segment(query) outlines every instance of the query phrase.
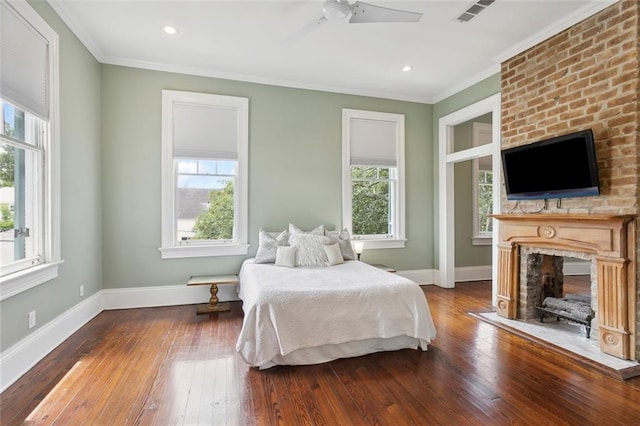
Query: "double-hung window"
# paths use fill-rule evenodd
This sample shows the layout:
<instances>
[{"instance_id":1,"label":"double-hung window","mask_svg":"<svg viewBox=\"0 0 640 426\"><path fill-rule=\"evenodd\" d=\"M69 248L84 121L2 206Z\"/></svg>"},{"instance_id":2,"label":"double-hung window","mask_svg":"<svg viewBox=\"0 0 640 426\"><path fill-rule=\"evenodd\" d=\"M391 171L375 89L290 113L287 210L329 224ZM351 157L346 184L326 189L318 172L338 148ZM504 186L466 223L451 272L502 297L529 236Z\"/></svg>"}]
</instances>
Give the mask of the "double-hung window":
<instances>
[{"instance_id":1,"label":"double-hung window","mask_svg":"<svg viewBox=\"0 0 640 426\"><path fill-rule=\"evenodd\" d=\"M60 263L59 212L58 91L57 73L58 61L58 36L25 1L6 2L0 0L0 301L56 277Z\"/></svg>"},{"instance_id":2,"label":"double-hung window","mask_svg":"<svg viewBox=\"0 0 640 426\"><path fill-rule=\"evenodd\" d=\"M163 90L162 94L163 110L163 168L162 245L160 249L162 258L176 258L247 254L248 248L247 233L248 99L244 98L210 94Z\"/></svg>"},{"instance_id":3,"label":"double-hung window","mask_svg":"<svg viewBox=\"0 0 640 426\"><path fill-rule=\"evenodd\" d=\"M404 247L405 237L404 225L405 221L404 194L404 115L348 109L343 109L342 123L343 127L343 225L351 231L353 239L365 241L367 248L379 248Z\"/></svg>"}]
</instances>

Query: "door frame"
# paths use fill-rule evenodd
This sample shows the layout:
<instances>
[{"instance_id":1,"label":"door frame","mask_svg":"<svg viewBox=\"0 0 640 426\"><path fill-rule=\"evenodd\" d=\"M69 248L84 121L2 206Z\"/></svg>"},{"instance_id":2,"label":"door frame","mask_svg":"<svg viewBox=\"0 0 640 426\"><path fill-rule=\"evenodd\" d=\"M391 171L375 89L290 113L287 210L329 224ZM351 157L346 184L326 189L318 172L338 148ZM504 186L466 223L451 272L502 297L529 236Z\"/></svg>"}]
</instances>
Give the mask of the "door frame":
<instances>
[{"instance_id":1,"label":"door frame","mask_svg":"<svg viewBox=\"0 0 640 426\"><path fill-rule=\"evenodd\" d=\"M493 210L495 214L500 213L501 205L501 171L500 150L501 146L500 131L501 125L500 114L501 98L499 93L444 116L439 119L438 191L439 231L439 278L435 284L445 288L455 288L454 197L454 163L470 160L488 155L492 155L493 187ZM487 113L492 113L492 143L452 153L455 126ZM495 303L497 268L498 221L494 220L492 242L492 298Z\"/></svg>"}]
</instances>

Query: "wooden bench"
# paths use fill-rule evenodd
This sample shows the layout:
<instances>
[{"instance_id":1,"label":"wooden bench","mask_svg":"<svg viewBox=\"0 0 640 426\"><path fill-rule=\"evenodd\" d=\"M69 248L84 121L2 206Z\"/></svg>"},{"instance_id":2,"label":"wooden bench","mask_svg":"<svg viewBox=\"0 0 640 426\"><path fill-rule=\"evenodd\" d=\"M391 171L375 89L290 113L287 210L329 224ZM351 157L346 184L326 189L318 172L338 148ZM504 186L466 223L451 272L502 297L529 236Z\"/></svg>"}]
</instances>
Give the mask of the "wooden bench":
<instances>
[{"instance_id":1,"label":"wooden bench","mask_svg":"<svg viewBox=\"0 0 640 426\"><path fill-rule=\"evenodd\" d=\"M202 285L210 285L210 290L211 296L209 300L209 304L198 307L197 314L204 314L228 311L230 310L230 303L226 302L220 303L217 294L219 285L237 285L239 280L237 275L204 275L202 276L191 276L187 283L187 286Z\"/></svg>"}]
</instances>

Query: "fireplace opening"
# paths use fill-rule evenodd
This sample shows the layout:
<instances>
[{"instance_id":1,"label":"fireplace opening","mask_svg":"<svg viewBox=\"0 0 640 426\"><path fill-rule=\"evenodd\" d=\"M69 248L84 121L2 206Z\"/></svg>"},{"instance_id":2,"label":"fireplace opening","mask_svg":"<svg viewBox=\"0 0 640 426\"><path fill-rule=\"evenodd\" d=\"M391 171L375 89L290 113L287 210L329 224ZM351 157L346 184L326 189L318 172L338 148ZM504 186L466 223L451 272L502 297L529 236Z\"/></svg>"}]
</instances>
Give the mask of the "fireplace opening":
<instances>
[{"instance_id":1,"label":"fireplace opening","mask_svg":"<svg viewBox=\"0 0 640 426\"><path fill-rule=\"evenodd\" d=\"M520 291L521 301L520 305L521 309L520 317L529 320L537 319L541 322L567 321L572 324L580 325L586 338L590 338L592 324L596 314L592 307L591 292L590 288L571 286L565 288L563 268L566 256L535 251L522 254L524 263L520 271L526 274L521 279L523 286ZM568 256L566 260L578 260Z\"/></svg>"}]
</instances>

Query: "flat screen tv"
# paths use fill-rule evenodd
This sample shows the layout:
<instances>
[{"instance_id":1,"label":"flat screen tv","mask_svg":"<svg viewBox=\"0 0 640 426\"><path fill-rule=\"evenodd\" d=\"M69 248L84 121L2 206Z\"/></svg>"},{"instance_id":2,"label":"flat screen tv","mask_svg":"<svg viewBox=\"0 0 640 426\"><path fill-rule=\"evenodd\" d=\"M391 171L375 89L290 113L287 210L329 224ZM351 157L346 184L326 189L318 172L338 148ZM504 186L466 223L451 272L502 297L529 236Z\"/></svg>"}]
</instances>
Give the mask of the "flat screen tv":
<instances>
[{"instance_id":1,"label":"flat screen tv","mask_svg":"<svg viewBox=\"0 0 640 426\"><path fill-rule=\"evenodd\" d=\"M555 198L581 197L599 195L599 181L593 134L589 129L539 141L525 145L502 150L502 159L507 199L512 200L546 199Z\"/></svg>"}]
</instances>

